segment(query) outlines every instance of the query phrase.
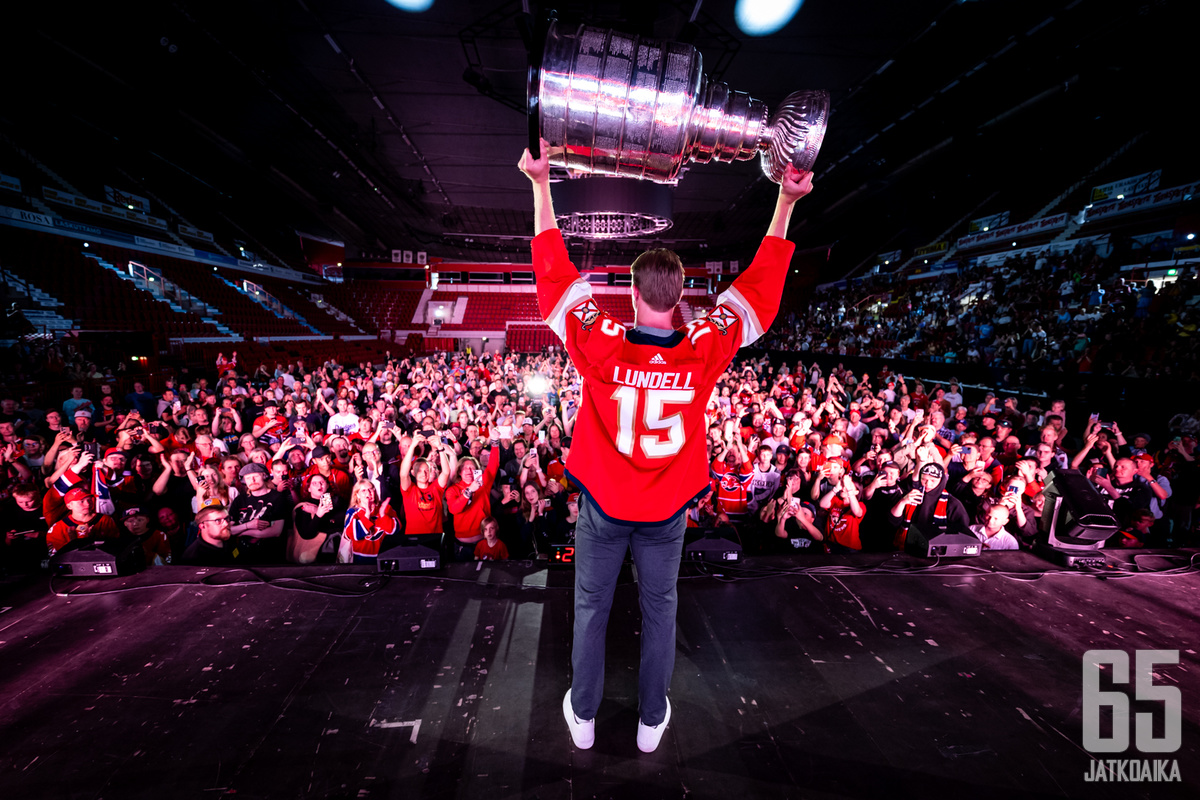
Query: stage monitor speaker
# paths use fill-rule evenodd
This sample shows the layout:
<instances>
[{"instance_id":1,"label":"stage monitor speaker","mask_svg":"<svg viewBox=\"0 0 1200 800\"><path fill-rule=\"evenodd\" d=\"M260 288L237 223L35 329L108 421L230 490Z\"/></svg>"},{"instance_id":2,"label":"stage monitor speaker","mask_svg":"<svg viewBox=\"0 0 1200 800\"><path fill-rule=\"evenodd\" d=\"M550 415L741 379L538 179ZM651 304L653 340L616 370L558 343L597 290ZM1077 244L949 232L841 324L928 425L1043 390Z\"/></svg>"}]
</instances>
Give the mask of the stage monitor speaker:
<instances>
[{"instance_id":1,"label":"stage monitor speaker","mask_svg":"<svg viewBox=\"0 0 1200 800\"><path fill-rule=\"evenodd\" d=\"M139 542L125 540L100 542L85 542L69 545L50 558L49 565L52 574L58 576L91 578L133 574L145 568L144 552Z\"/></svg>"},{"instance_id":2,"label":"stage monitor speaker","mask_svg":"<svg viewBox=\"0 0 1200 800\"><path fill-rule=\"evenodd\" d=\"M436 570L440 568L440 555L438 551L430 548L418 545L400 545L379 554L377 561L378 572L390 574Z\"/></svg>"},{"instance_id":3,"label":"stage monitor speaker","mask_svg":"<svg viewBox=\"0 0 1200 800\"><path fill-rule=\"evenodd\" d=\"M958 531L931 535L922 525L913 523L909 528L905 542L904 551L910 555L921 557L936 557L949 558L981 555L982 550L980 540L968 531Z\"/></svg>"},{"instance_id":4,"label":"stage monitor speaker","mask_svg":"<svg viewBox=\"0 0 1200 800\"><path fill-rule=\"evenodd\" d=\"M1067 567L1105 566L1106 560L1100 549L1105 541L1119 531L1119 525L1106 500L1080 470L1052 470L1044 487L1045 503L1039 522L1039 538L1034 550L1049 560Z\"/></svg>"},{"instance_id":5,"label":"stage monitor speaker","mask_svg":"<svg viewBox=\"0 0 1200 800\"><path fill-rule=\"evenodd\" d=\"M926 556L931 557L952 558L978 556L982 554L982 546L980 540L975 536L971 534L948 533L929 538Z\"/></svg>"},{"instance_id":6,"label":"stage monitor speaker","mask_svg":"<svg viewBox=\"0 0 1200 800\"><path fill-rule=\"evenodd\" d=\"M740 543L713 535L709 535L684 546L684 560L727 563L737 563L741 561L743 549Z\"/></svg>"}]
</instances>

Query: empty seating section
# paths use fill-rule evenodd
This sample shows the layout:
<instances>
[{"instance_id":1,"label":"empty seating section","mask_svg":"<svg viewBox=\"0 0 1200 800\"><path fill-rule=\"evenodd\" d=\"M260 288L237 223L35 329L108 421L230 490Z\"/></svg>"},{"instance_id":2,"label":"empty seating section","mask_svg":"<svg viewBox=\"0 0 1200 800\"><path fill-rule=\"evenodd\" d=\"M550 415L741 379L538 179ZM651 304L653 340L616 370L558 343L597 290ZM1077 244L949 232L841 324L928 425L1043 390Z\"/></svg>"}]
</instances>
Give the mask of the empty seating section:
<instances>
[{"instance_id":1,"label":"empty seating section","mask_svg":"<svg viewBox=\"0 0 1200 800\"><path fill-rule=\"evenodd\" d=\"M285 365L301 361L308 367L331 359L346 365L385 361L388 352L402 353L405 349L377 340L352 341L336 340L307 340L305 341L260 343L250 342L186 344L183 351L185 360L194 363L202 363L210 367L214 362L218 353L222 353L228 358L235 349L238 355L238 371L252 374L261 364L272 372L277 364Z\"/></svg>"},{"instance_id":2,"label":"empty seating section","mask_svg":"<svg viewBox=\"0 0 1200 800\"><path fill-rule=\"evenodd\" d=\"M512 352L538 352L549 346L563 346L561 341L546 325L522 325L510 327L506 335L506 345Z\"/></svg>"},{"instance_id":3,"label":"empty seating section","mask_svg":"<svg viewBox=\"0 0 1200 800\"><path fill-rule=\"evenodd\" d=\"M411 322L423 292L420 284L402 285L391 282L380 281L325 287L323 293L326 300L351 317L368 332L377 332L381 330L424 330L427 326Z\"/></svg>"},{"instance_id":4,"label":"empty seating section","mask_svg":"<svg viewBox=\"0 0 1200 800\"><path fill-rule=\"evenodd\" d=\"M174 283L187 292L220 312L216 319L228 328L245 337L313 336L313 332L295 320L280 318L216 276L211 266L162 255L127 251L120 248L103 245L92 245L109 260L120 264L132 259L162 272L164 278ZM239 282L251 275L229 270L227 277L232 282Z\"/></svg>"},{"instance_id":5,"label":"empty seating section","mask_svg":"<svg viewBox=\"0 0 1200 800\"><path fill-rule=\"evenodd\" d=\"M508 321L523 321L536 322L541 320L535 295L531 291L519 292L459 292L438 290L430 298L430 304L443 303L453 307L459 298L467 298L466 311L460 324L444 322L440 328L444 331L503 331Z\"/></svg>"},{"instance_id":6,"label":"empty seating section","mask_svg":"<svg viewBox=\"0 0 1200 800\"><path fill-rule=\"evenodd\" d=\"M324 286L305 286L301 284L293 284L281 279L264 277L257 282L284 305L302 317L311 325L324 334L335 335L357 335L363 333L351 324L338 319L312 301L308 294L309 291L323 292Z\"/></svg>"},{"instance_id":7,"label":"empty seating section","mask_svg":"<svg viewBox=\"0 0 1200 800\"><path fill-rule=\"evenodd\" d=\"M176 311L85 255L82 243L77 240L0 225L0 265L63 303L65 308L56 309L62 316L73 319L80 330L105 331L143 331L170 337L215 337L223 335L216 328L193 313Z\"/></svg>"}]
</instances>

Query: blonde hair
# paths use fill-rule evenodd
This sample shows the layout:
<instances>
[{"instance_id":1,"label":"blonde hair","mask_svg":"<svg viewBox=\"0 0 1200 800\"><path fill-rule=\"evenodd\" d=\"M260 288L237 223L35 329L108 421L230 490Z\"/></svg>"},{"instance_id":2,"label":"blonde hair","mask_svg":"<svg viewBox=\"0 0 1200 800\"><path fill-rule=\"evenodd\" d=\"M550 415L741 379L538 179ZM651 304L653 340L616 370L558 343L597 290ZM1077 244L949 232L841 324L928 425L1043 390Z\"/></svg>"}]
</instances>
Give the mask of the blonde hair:
<instances>
[{"instance_id":1,"label":"blonde hair","mask_svg":"<svg viewBox=\"0 0 1200 800\"><path fill-rule=\"evenodd\" d=\"M673 310L679 302L682 296L684 272L679 256L669 249L656 249L644 252L636 258L630 268L633 285L639 292L643 302L654 311L665 312Z\"/></svg>"}]
</instances>

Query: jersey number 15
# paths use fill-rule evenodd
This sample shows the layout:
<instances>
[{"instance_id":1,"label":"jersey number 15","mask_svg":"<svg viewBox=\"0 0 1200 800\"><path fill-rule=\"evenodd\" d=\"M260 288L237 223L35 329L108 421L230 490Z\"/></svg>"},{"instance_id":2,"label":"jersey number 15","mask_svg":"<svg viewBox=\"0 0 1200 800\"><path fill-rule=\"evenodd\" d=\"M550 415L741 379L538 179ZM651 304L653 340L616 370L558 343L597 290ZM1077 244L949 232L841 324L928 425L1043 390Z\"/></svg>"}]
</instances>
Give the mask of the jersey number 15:
<instances>
[{"instance_id":1,"label":"jersey number 15","mask_svg":"<svg viewBox=\"0 0 1200 800\"><path fill-rule=\"evenodd\" d=\"M642 452L648 458L663 458L675 456L684 445L685 435L682 413L664 415L664 405L688 405L694 400L695 389L654 389L640 390L632 386L621 386L614 391L612 398L618 402L618 429L616 443L619 452L627 456L633 456L635 441L635 422L640 404L642 413L642 422L646 431L665 431L666 441L655 434L644 434L637 438Z\"/></svg>"}]
</instances>

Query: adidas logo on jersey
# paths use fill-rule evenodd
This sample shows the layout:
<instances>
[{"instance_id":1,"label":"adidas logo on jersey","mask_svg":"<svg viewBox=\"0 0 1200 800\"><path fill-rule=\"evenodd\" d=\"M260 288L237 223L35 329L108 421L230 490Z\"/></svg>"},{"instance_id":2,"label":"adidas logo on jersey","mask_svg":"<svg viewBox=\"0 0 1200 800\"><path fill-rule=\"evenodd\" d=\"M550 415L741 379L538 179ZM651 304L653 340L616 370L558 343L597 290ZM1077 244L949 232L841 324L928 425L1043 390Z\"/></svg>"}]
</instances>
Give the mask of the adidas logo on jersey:
<instances>
[{"instance_id":1,"label":"adidas logo on jersey","mask_svg":"<svg viewBox=\"0 0 1200 800\"><path fill-rule=\"evenodd\" d=\"M666 365L667 361L664 359L660 353L657 353L650 359L649 364L652 365Z\"/></svg>"}]
</instances>

